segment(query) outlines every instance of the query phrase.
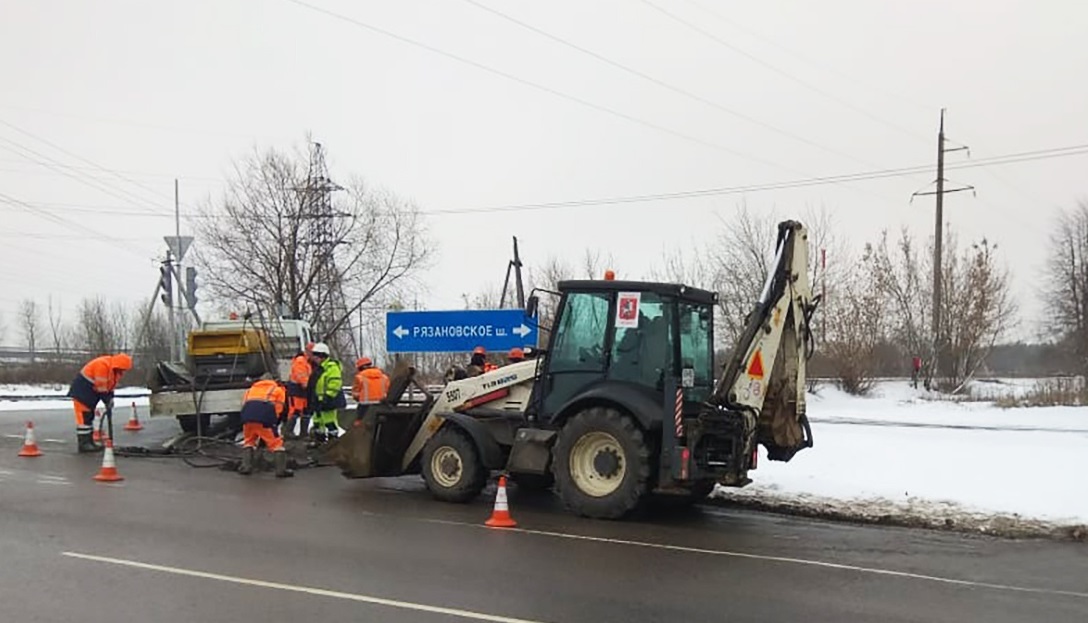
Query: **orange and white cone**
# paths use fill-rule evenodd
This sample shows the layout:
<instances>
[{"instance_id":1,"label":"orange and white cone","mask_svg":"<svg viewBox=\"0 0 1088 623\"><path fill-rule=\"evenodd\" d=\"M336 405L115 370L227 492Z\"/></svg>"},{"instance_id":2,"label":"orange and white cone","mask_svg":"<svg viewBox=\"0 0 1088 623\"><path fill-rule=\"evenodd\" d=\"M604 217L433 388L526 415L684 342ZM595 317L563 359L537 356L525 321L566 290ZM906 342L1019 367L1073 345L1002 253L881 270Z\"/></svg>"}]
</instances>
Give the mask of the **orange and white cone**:
<instances>
[{"instance_id":1,"label":"orange and white cone","mask_svg":"<svg viewBox=\"0 0 1088 623\"><path fill-rule=\"evenodd\" d=\"M143 430L143 425L139 422L137 414L137 407L135 401L132 404L132 415L130 419L124 427L124 430L133 432Z\"/></svg>"},{"instance_id":2,"label":"orange and white cone","mask_svg":"<svg viewBox=\"0 0 1088 623\"><path fill-rule=\"evenodd\" d=\"M99 444L102 442L101 428L102 424L102 413L100 408L95 410L95 414L92 426L93 428L92 439L94 443Z\"/></svg>"},{"instance_id":3,"label":"orange and white cone","mask_svg":"<svg viewBox=\"0 0 1088 623\"><path fill-rule=\"evenodd\" d=\"M123 480L123 477L118 473L114 456L112 439L106 435L104 453L102 465L98 473L94 476L94 480L102 482L114 482Z\"/></svg>"},{"instance_id":4,"label":"orange and white cone","mask_svg":"<svg viewBox=\"0 0 1088 623\"><path fill-rule=\"evenodd\" d=\"M512 517L509 512L506 488L506 478L503 474L499 480L494 508L491 516L484 524L490 527L503 528L512 528L517 526L517 522Z\"/></svg>"},{"instance_id":5,"label":"orange and white cone","mask_svg":"<svg viewBox=\"0 0 1088 623\"><path fill-rule=\"evenodd\" d=\"M32 421L27 421L26 428L24 445L18 455L20 457L38 457L43 455L36 442L36 438Z\"/></svg>"}]
</instances>

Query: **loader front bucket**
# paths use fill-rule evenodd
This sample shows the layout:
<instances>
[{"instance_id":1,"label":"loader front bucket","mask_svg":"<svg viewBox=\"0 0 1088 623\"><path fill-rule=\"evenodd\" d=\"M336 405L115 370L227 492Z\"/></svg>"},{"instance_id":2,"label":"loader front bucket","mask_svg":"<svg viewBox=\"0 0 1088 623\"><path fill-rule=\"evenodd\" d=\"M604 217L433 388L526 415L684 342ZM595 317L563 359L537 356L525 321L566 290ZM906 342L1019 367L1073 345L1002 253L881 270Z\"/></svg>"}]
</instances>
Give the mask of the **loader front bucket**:
<instances>
[{"instance_id":1,"label":"loader front bucket","mask_svg":"<svg viewBox=\"0 0 1088 623\"><path fill-rule=\"evenodd\" d=\"M322 462L331 462L340 468L342 475L348 478L366 478L376 475L373 464L376 417L372 414L368 414L360 420L355 421L340 438L330 444L322 455Z\"/></svg>"}]
</instances>

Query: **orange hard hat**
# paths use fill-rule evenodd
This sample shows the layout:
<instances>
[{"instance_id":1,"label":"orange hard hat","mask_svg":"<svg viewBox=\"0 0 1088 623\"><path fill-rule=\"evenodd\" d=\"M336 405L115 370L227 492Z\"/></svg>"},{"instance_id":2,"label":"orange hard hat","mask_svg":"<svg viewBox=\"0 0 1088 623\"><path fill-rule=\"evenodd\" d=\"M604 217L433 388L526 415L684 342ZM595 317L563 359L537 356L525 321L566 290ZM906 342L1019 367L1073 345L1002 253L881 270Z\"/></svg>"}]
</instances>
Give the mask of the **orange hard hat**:
<instances>
[{"instance_id":1,"label":"orange hard hat","mask_svg":"<svg viewBox=\"0 0 1088 623\"><path fill-rule=\"evenodd\" d=\"M368 357L360 357L356 362L356 367L361 368L372 365L372 360Z\"/></svg>"},{"instance_id":2,"label":"orange hard hat","mask_svg":"<svg viewBox=\"0 0 1088 623\"><path fill-rule=\"evenodd\" d=\"M110 359L110 365L112 369L126 371L131 370L133 366L133 362L130 355L123 353L113 355Z\"/></svg>"},{"instance_id":3,"label":"orange hard hat","mask_svg":"<svg viewBox=\"0 0 1088 623\"><path fill-rule=\"evenodd\" d=\"M486 354L486 350L482 346L478 346L473 350L473 354L479 354L483 355Z\"/></svg>"},{"instance_id":4,"label":"orange hard hat","mask_svg":"<svg viewBox=\"0 0 1088 623\"><path fill-rule=\"evenodd\" d=\"M524 351L520 348L516 347L510 350L508 354L508 358L513 359L524 359L525 357Z\"/></svg>"}]
</instances>

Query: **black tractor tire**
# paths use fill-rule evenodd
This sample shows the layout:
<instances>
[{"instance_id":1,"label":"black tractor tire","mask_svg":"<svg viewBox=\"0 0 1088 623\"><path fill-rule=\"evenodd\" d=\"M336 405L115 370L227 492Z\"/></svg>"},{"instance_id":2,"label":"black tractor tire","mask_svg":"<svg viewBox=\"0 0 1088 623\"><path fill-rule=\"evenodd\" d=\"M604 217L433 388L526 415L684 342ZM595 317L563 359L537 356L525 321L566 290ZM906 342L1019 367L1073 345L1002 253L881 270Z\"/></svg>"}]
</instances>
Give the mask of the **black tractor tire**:
<instances>
[{"instance_id":1,"label":"black tractor tire","mask_svg":"<svg viewBox=\"0 0 1088 623\"><path fill-rule=\"evenodd\" d=\"M197 434L199 430L202 434L207 434L211 423L211 414L200 414L199 429L198 424L197 415L193 414L177 416L178 423L182 431L189 434Z\"/></svg>"},{"instance_id":2,"label":"black tractor tire","mask_svg":"<svg viewBox=\"0 0 1088 623\"><path fill-rule=\"evenodd\" d=\"M480 454L472 438L461 429L447 424L435 435L430 439L424 447L421 459L422 474L427 487L435 498L446 502L465 503L477 497L486 486L488 473L480 458Z\"/></svg>"},{"instance_id":3,"label":"black tractor tire","mask_svg":"<svg viewBox=\"0 0 1088 623\"><path fill-rule=\"evenodd\" d=\"M643 433L630 417L612 408L592 407L573 416L560 430L553 451L552 468L559 497L570 510L582 516L605 519L618 519L643 506L648 498L651 453Z\"/></svg>"}]
</instances>

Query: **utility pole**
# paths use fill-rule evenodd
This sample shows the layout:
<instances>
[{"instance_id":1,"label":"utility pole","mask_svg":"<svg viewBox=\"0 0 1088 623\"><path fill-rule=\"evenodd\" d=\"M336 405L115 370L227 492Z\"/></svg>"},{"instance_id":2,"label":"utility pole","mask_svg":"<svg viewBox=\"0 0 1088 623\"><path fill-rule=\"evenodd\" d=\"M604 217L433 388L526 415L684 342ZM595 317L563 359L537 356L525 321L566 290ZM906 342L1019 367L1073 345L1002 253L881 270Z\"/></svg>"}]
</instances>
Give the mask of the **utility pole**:
<instances>
[{"instance_id":1,"label":"utility pole","mask_svg":"<svg viewBox=\"0 0 1088 623\"><path fill-rule=\"evenodd\" d=\"M185 334L181 320L184 315L184 296L181 296L184 286L182 280L184 273L182 269L182 257L179 252L176 264L175 280L178 285L179 296L174 300L178 307L177 312L172 312L172 319L174 319L174 337L178 347L179 361L186 352L186 345ZM175 235L177 240L181 241L180 223L179 181L175 177L174 184L175 206Z\"/></svg>"},{"instance_id":2,"label":"utility pole","mask_svg":"<svg viewBox=\"0 0 1088 623\"><path fill-rule=\"evenodd\" d=\"M938 373L939 356L942 344L941 327L943 285L942 272L943 244L943 198L946 193L959 192L969 190L974 191L974 187L967 185L946 190L945 167L945 153L957 151L970 151L967 146L962 145L951 148L947 148L944 127L945 108L941 108L937 146L937 174L935 191L917 192L911 197L918 196L935 195L935 215L934 238L932 304L931 328L932 342L927 378L931 381Z\"/></svg>"}]
</instances>

